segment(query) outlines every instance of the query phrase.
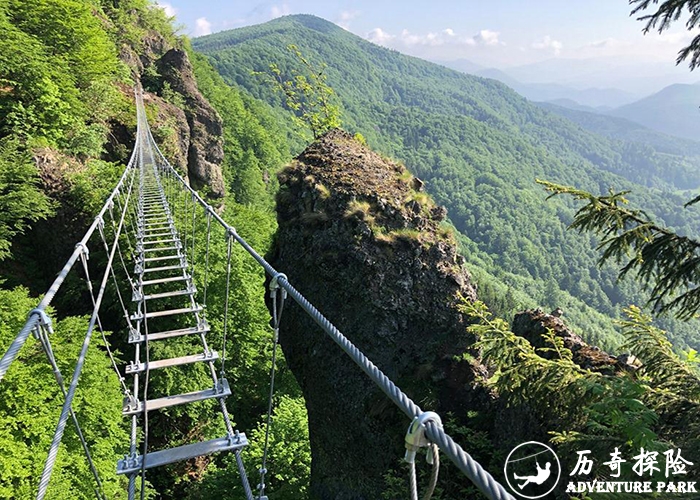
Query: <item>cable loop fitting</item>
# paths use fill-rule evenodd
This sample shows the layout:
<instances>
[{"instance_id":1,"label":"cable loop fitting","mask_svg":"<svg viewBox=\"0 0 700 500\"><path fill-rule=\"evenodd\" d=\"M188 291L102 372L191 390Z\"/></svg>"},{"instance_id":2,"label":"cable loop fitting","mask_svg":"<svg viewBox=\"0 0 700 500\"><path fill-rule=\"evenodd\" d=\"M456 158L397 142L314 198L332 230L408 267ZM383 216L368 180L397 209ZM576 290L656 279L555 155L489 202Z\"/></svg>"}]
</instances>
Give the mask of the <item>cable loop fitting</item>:
<instances>
[{"instance_id":1,"label":"cable loop fitting","mask_svg":"<svg viewBox=\"0 0 700 500\"><path fill-rule=\"evenodd\" d=\"M89 249L84 243L80 242L75 245L75 249L80 249L80 253L84 255L86 259L89 259Z\"/></svg>"},{"instance_id":2,"label":"cable loop fitting","mask_svg":"<svg viewBox=\"0 0 700 500\"><path fill-rule=\"evenodd\" d=\"M28 319L31 319L32 316L37 315L39 316L39 326L43 327L51 334L55 333L52 326L52 321L48 314L42 309L36 308L32 309L28 315Z\"/></svg>"},{"instance_id":3,"label":"cable loop fitting","mask_svg":"<svg viewBox=\"0 0 700 500\"><path fill-rule=\"evenodd\" d=\"M434 412L428 411L416 416L409 426L405 439L406 452L404 460L409 463L415 463L416 452L423 448L427 447L431 444L425 434L426 429L425 424L428 422L433 422L442 430L442 422L440 416Z\"/></svg>"},{"instance_id":4,"label":"cable loop fitting","mask_svg":"<svg viewBox=\"0 0 700 500\"><path fill-rule=\"evenodd\" d=\"M277 273L271 277L271 279L269 287L270 290L276 290L280 288L279 281L280 278L282 278L286 281L288 281L288 277L283 273L279 272Z\"/></svg>"}]
</instances>

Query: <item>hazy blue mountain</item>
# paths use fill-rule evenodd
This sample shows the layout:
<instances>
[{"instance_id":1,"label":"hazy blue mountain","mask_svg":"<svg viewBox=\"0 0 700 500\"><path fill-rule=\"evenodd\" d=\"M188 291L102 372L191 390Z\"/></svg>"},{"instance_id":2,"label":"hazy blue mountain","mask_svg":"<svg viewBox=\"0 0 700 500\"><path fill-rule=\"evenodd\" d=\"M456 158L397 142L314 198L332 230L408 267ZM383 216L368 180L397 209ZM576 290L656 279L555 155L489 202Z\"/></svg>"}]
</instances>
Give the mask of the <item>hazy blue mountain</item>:
<instances>
[{"instance_id":1,"label":"hazy blue mountain","mask_svg":"<svg viewBox=\"0 0 700 500\"><path fill-rule=\"evenodd\" d=\"M662 133L625 118L603 114L599 112L581 107L577 110L571 106L562 106L555 102L535 103L542 108L566 118L579 125L585 129L613 139L635 142L650 146L658 152L686 156L685 160L695 165L700 165L700 142Z\"/></svg>"},{"instance_id":2,"label":"hazy blue mountain","mask_svg":"<svg viewBox=\"0 0 700 500\"><path fill-rule=\"evenodd\" d=\"M691 139L700 140L700 85L674 84L650 96L635 102L610 111L610 115L626 118L652 129L668 134Z\"/></svg>"}]
</instances>

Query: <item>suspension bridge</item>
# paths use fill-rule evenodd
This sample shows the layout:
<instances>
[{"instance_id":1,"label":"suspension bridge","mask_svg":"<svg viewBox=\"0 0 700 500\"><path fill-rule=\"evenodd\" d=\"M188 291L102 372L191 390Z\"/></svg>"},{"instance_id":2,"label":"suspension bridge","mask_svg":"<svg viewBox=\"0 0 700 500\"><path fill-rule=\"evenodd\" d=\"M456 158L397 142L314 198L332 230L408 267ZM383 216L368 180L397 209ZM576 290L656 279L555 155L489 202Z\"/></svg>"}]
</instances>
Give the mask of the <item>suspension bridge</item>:
<instances>
[{"instance_id":1,"label":"suspension bridge","mask_svg":"<svg viewBox=\"0 0 700 500\"><path fill-rule=\"evenodd\" d=\"M65 429L70 420L80 440L94 479L96 499L106 500L99 472L94 464L77 416L72 406L93 334L98 331L123 391L123 415L130 423L130 441L124 457L116 461L116 473L128 476L128 500L145 497L147 471L153 468L202 456L226 452L234 454L246 500L267 500L265 476L274 389L275 363L279 327L285 300L293 299L411 420L405 437L411 499L418 500L415 466L416 454L425 449L434 469L424 498L429 500L438 478L439 450L465 474L487 498L494 500L513 500L512 496L444 431L439 416L422 410L309 302L288 280L253 249L170 165L153 138L145 114L142 92L138 89L135 93L137 113L136 141L125 171L93 222L36 308L29 312L27 321L0 360L0 383L31 334L37 338L52 368L59 388L64 397L61 412L37 487L36 500L45 499ZM272 364L264 449L257 492L253 493L241 456L248 443L246 435L233 427L226 403L233 390L226 379L226 343L229 332L231 264L231 253L233 244L239 245L269 276L273 335ZM46 310L74 267L82 267L93 307L78 357L67 387L54 355L51 343L52 321ZM222 437L154 451L149 446L149 413L207 400L213 401L213 411L219 413L224 431ZM209 281L209 254L213 224L223 228L226 241L226 291L223 308L221 353L213 350L206 339L212 330L207 319L207 285ZM106 290L112 286L127 326L126 341L134 347L134 359L120 369L104 332L100 318ZM154 394L148 389L152 373L187 365L202 365L207 384L194 391L172 394ZM88 244L94 236L104 248L107 259L98 288L93 287L88 264ZM152 359L151 343L175 342L182 337L190 337L191 354L170 358ZM198 221L206 220L204 270L195 268ZM204 272L202 291L195 286L195 272ZM123 292L126 282L128 293Z\"/></svg>"}]
</instances>

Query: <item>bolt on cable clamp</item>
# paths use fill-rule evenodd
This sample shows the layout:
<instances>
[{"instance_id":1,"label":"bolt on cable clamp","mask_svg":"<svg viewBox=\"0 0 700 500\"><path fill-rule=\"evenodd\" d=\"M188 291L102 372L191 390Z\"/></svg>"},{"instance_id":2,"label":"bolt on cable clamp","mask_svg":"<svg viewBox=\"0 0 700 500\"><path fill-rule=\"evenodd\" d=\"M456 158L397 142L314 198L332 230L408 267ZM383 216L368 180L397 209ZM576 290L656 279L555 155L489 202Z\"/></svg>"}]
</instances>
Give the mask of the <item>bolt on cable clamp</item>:
<instances>
[{"instance_id":1,"label":"bolt on cable clamp","mask_svg":"<svg viewBox=\"0 0 700 500\"><path fill-rule=\"evenodd\" d=\"M37 326L45 328L52 335L54 332L52 325L52 321L48 314L47 314L45 310L39 308L35 308L30 311L28 315L28 319L31 319L32 316L37 315L39 316L38 322Z\"/></svg>"},{"instance_id":2,"label":"bolt on cable clamp","mask_svg":"<svg viewBox=\"0 0 700 500\"><path fill-rule=\"evenodd\" d=\"M87 246L83 242L79 242L75 245L75 249L80 249L80 253L84 255L86 259L89 259L89 250Z\"/></svg>"},{"instance_id":3,"label":"bolt on cable clamp","mask_svg":"<svg viewBox=\"0 0 700 500\"><path fill-rule=\"evenodd\" d=\"M429 422L435 423L438 427L442 429L442 422L440 417L437 413L428 411L421 414L415 417L409 426L405 439L406 452L404 460L409 463L414 463L416 454L421 448L428 447L431 443L427 438L425 434L426 429L425 424ZM433 457L428 452L429 462Z\"/></svg>"}]
</instances>

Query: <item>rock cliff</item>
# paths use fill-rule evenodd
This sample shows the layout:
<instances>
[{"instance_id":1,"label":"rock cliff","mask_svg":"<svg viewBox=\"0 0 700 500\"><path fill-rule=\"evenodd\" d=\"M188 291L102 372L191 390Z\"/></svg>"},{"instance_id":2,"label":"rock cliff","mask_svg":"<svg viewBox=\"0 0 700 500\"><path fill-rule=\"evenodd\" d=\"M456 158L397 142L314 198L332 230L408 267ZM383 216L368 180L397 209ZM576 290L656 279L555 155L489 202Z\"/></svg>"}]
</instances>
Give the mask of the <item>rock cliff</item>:
<instances>
[{"instance_id":1,"label":"rock cliff","mask_svg":"<svg viewBox=\"0 0 700 500\"><path fill-rule=\"evenodd\" d=\"M465 330L467 319L460 311L461 300L474 300L477 293L468 272L463 267L450 231L441 225L446 213L421 192L423 182L411 176L405 168L376 154L343 131L331 131L304 151L280 176L281 190L278 197L279 230L270 261L372 360L426 410L466 413L466 409L486 407L490 395L476 385L485 373L484 366L457 359L472 342ZM301 386L307 403L313 464L311 481L313 497L341 499L376 499L384 488L383 475L403 457L403 439L409 422L325 334L297 307L291 304L285 312L280 340L289 365Z\"/></svg>"}]
</instances>

